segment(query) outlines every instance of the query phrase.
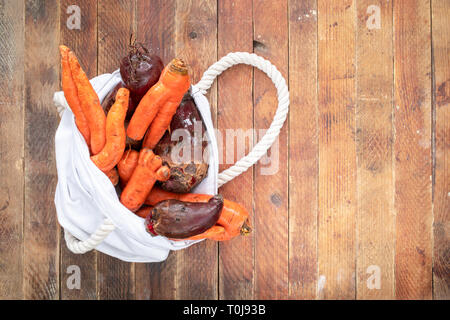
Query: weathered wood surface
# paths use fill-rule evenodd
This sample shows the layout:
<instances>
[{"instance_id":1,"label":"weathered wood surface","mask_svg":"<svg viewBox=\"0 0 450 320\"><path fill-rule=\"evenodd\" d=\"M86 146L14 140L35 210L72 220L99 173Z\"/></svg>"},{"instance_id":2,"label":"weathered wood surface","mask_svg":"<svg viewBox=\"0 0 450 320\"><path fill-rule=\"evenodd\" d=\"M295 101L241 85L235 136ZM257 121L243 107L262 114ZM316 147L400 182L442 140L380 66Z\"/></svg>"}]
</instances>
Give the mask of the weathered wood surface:
<instances>
[{"instance_id":1,"label":"weathered wood surface","mask_svg":"<svg viewBox=\"0 0 450 320\"><path fill-rule=\"evenodd\" d=\"M433 96L434 139L435 143L434 158L434 187L433 191L434 233L434 255L433 293L435 299L450 299L450 271L449 258L448 254L450 249L449 236L450 228L449 224L450 216L450 105L450 33L448 23L448 17L450 14L450 2L443 0L439 1L432 1L432 34L433 56L434 64L433 68L434 72L432 98Z\"/></svg>"},{"instance_id":2,"label":"weathered wood surface","mask_svg":"<svg viewBox=\"0 0 450 320\"><path fill-rule=\"evenodd\" d=\"M449 2L444 0L387 1L261 0L229 1L193 0L28 1L0 1L0 49L1 83L5 89L0 96L0 173L3 182L0 195L0 299L401 299L450 299L448 258L450 197L449 151L450 123ZM57 222L53 201L56 176L53 138L59 119L52 102L52 93L60 88L58 44L65 44L74 50L89 77L117 69L119 60L126 53L131 33L166 63L177 55L188 61L194 84L208 66L230 51L252 51L274 62L290 86L291 110L276 147L269 152L268 159L278 160L275 175L265 175L273 163L260 163L219 190L228 198L241 203L251 212L252 235L225 243L203 242L186 250L171 253L165 262L150 264L129 264L97 252L80 256L69 253ZM247 66L236 66L222 74L208 93L215 125L226 143L226 129L258 129L234 148L234 162L240 156L238 150L248 152L261 136L259 129L268 128L276 108L276 90L264 74ZM73 265L81 271L81 289L68 288L67 284ZM74 12L70 5L78 6L81 19L80 29L68 28L67 20ZM228 167L226 145L222 145L222 170Z\"/></svg>"},{"instance_id":3,"label":"weathered wood surface","mask_svg":"<svg viewBox=\"0 0 450 320\"><path fill-rule=\"evenodd\" d=\"M218 170L225 170L250 150L254 140L253 131L253 72L250 66L235 66L230 70L225 72L218 78L218 102L217 127L221 135L222 143L220 147L222 164ZM254 295L254 234L247 237L242 237L231 242L219 244L219 299L252 299ZM221 57L232 51L244 51L253 52L253 25L252 0L246 0L237 2L219 1L218 13L218 56ZM224 197L242 204L247 208L252 208L253 202L253 167L246 172L223 186L220 191ZM226 142L227 137L226 129L241 130L248 132L244 139L236 143L236 147L226 149ZM236 112L231 106L239 106L240 112ZM254 225L254 214L251 212L251 224ZM229 155L227 160L227 151L235 157ZM241 154L238 154L238 144Z\"/></svg>"},{"instance_id":4,"label":"weathered wood surface","mask_svg":"<svg viewBox=\"0 0 450 320\"><path fill-rule=\"evenodd\" d=\"M25 93L24 146L24 174L25 178L23 222L23 295L25 299L59 299L60 280L59 227L57 221L55 207L53 201L57 179L54 150L54 134L58 125L59 117L53 105L52 98L53 92L59 90L59 1L25 1L25 24L24 87Z\"/></svg>"},{"instance_id":5,"label":"weathered wood surface","mask_svg":"<svg viewBox=\"0 0 450 320\"><path fill-rule=\"evenodd\" d=\"M268 161L260 162L255 165L254 198L254 211L255 267L255 299L287 299L289 283L288 278L288 178L288 155L287 135L289 122L282 129L275 145L269 152ZM288 41L287 0L267 3L269 2L253 0L254 31L254 52L269 60L277 66L281 73L287 76L288 72ZM259 129L266 129L271 124L276 108L276 91L272 82L266 75L259 70L254 71L254 127L258 132L260 137Z\"/></svg>"},{"instance_id":6,"label":"weathered wood surface","mask_svg":"<svg viewBox=\"0 0 450 320\"><path fill-rule=\"evenodd\" d=\"M342 1L338 2L318 1L318 106L319 112L318 129L319 143L318 162L319 166L318 189L318 298L329 299L351 299L355 297L356 244L355 239L356 200L356 149L355 126L356 84L355 74L356 70L355 39L356 25L356 6L354 1Z\"/></svg>"},{"instance_id":7,"label":"weathered wood surface","mask_svg":"<svg viewBox=\"0 0 450 320\"><path fill-rule=\"evenodd\" d=\"M24 155L24 67L23 63L24 57L24 4L20 2L8 2L0 6L0 36L2 40L0 47L0 64L2 68L0 75L0 85L5 89L0 92L0 134L2 138L0 142L0 173L2 184L0 190L0 297L11 299L19 299L23 297L23 263L22 259L23 243Z\"/></svg>"},{"instance_id":8,"label":"weathered wood surface","mask_svg":"<svg viewBox=\"0 0 450 320\"><path fill-rule=\"evenodd\" d=\"M97 73L97 3L88 0L76 2L81 12L86 12L80 22L80 29L69 29L67 26L67 21L74 13L73 1L69 0L61 1L60 12L60 44L64 44L76 52L79 61L89 78L95 77ZM60 261L61 279L61 299L97 299L97 252L93 251L81 256L74 254L68 250L67 245L61 245L61 257ZM79 270L81 274L79 289L69 289L67 282ZM60 238L64 243L64 232L62 229ZM80 269L72 269L77 267Z\"/></svg>"},{"instance_id":9,"label":"weathered wood surface","mask_svg":"<svg viewBox=\"0 0 450 320\"><path fill-rule=\"evenodd\" d=\"M357 83L356 122L357 178L357 190L356 251L357 267L356 274L357 298L364 299L394 299L394 265L395 223L394 200L393 196L394 186L393 180L394 176L392 151L394 137L393 130L393 98L392 94L393 74L392 1L357 1L357 45L356 49L357 61L356 79ZM379 6L382 22L379 29L368 29L367 24L369 17L376 13L375 4ZM380 280L381 286L373 279L367 279L380 272ZM370 27L376 27L375 23L369 22Z\"/></svg>"},{"instance_id":10,"label":"weathered wood surface","mask_svg":"<svg viewBox=\"0 0 450 320\"><path fill-rule=\"evenodd\" d=\"M289 81L291 105L302 107L291 108L289 118L289 190L296 190L289 192L289 299L312 299L316 297L318 273L317 254L317 214L318 166L317 160L318 152L318 140L317 123L318 119L317 88L317 5L316 1L289 1Z\"/></svg>"},{"instance_id":11,"label":"weathered wood surface","mask_svg":"<svg viewBox=\"0 0 450 320\"><path fill-rule=\"evenodd\" d=\"M432 196L431 190L432 180L431 106L431 42L430 3L426 1L410 1L406 2L394 2L393 12L394 18L394 128L395 132L394 141L395 189L394 197L396 217L395 258L395 294L398 299L428 299L432 297Z\"/></svg>"}]
</instances>

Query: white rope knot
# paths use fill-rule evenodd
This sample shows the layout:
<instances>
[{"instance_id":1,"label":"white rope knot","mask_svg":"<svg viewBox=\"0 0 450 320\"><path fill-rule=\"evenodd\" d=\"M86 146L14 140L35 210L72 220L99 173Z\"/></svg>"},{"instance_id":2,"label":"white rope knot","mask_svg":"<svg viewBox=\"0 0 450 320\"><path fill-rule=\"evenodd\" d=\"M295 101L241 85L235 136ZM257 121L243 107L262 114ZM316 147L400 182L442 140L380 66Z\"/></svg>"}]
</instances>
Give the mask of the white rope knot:
<instances>
[{"instance_id":1,"label":"white rope knot","mask_svg":"<svg viewBox=\"0 0 450 320\"><path fill-rule=\"evenodd\" d=\"M286 119L289 108L289 94L285 79L277 69L267 60L253 53L241 52L235 52L227 55L209 67L203 75L201 80L196 86L202 94L206 94L206 92L211 86L217 76L227 69L237 64L247 64L255 67L265 72L272 81L277 89L278 103L278 107L272 123L266 133L263 137L246 156L241 159L233 166L219 173L218 180L219 187L244 172L261 158L271 146L277 137ZM94 249L115 229L113 222L107 217L94 233L90 237L83 241L78 240L69 232L65 229L65 239L67 246L73 253L82 254ZM55 105L60 116L62 115L67 106L66 102L60 104L59 99L54 99Z\"/></svg>"},{"instance_id":2,"label":"white rope knot","mask_svg":"<svg viewBox=\"0 0 450 320\"><path fill-rule=\"evenodd\" d=\"M219 187L246 171L250 167L256 163L267 151L271 146L279 134L282 127L286 119L289 108L289 93L285 79L283 77L276 67L267 60L253 53L241 52L230 53L222 58L207 69L196 86L203 95L209 89L217 76L230 67L237 64L245 64L250 65L259 69L267 74L274 84L277 90L278 106L272 123L263 137L246 156L236 162L235 165L219 173L218 178L218 183Z\"/></svg>"},{"instance_id":3,"label":"white rope knot","mask_svg":"<svg viewBox=\"0 0 450 320\"><path fill-rule=\"evenodd\" d=\"M69 231L65 230L65 239L67 246L73 253L78 254L83 254L94 249L96 247L115 229L113 222L108 218L103 221L103 222L93 234L89 238L84 241L77 240Z\"/></svg>"}]
</instances>

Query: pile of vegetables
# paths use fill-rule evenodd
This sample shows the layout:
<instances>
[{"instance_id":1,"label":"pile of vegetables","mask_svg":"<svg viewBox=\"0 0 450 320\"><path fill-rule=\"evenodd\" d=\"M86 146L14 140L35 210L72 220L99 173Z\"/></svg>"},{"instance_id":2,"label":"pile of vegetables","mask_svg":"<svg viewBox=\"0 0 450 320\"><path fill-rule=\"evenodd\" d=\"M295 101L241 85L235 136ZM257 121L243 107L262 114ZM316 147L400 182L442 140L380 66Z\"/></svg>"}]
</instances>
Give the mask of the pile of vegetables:
<instances>
[{"instance_id":1,"label":"pile of vegetables","mask_svg":"<svg viewBox=\"0 0 450 320\"><path fill-rule=\"evenodd\" d=\"M101 103L89 80L72 51L64 45L60 46L62 73L62 86L65 97L75 117L75 122L89 149L92 161L110 180L119 194L121 203L132 212L145 219L146 230L152 235L160 235L176 240L184 239L195 240L205 238L218 241L228 240L240 234L244 235L250 232L248 224L248 213L241 205L217 196L188 193L207 175L208 163L202 157L201 162L175 163L171 158L172 151L181 141L172 141L171 132L180 129L184 129L191 134L193 147L200 147L202 152L207 151L207 142L194 138L194 123L200 123L205 131L201 117L189 92L190 80L186 64L180 59L173 59L165 68L162 61L157 55L151 55L143 45L134 43L125 57L120 62L121 83L116 86Z\"/></svg>"}]
</instances>

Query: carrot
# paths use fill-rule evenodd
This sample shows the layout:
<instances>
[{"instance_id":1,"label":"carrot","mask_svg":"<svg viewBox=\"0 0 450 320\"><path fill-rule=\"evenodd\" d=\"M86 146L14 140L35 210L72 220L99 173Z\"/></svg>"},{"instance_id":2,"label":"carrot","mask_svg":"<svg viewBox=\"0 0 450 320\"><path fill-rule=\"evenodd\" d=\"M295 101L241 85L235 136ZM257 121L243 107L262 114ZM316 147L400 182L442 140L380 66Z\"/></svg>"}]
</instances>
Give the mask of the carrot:
<instances>
[{"instance_id":1,"label":"carrot","mask_svg":"<svg viewBox=\"0 0 450 320\"><path fill-rule=\"evenodd\" d=\"M108 176L108 177L113 185L116 186L118 184L119 180L119 176L116 168L114 168L104 173Z\"/></svg>"},{"instance_id":2,"label":"carrot","mask_svg":"<svg viewBox=\"0 0 450 320\"><path fill-rule=\"evenodd\" d=\"M117 165L118 171L118 173L120 177L121 186L124 188L128 182L131 177L132 174L138 163L139 156L139 152L130 148L130 149L124 152L122 158Z\"/></svg>"},{"instance_id":3,"label":"carrot","mask_svg":"<svg viewBox=\"0 0 450 320\"><path fill-rule=\"evenodd\" d=\"M61 73L62 81L62 86L65 98L75 117L75 122L79 130L86 142L90 149L90 132L87 120L83 112L80 101L78 95L78 91L73 79L72 74L69 63L69 55L70 49L62 44L60 47L62 74Z\"/></svg>"},{"instance_id":4,"label":"carrot","mask_svg":"<svg viewBox=\"0 0 450 320\"><path fill-rule=\"evenodd\" d=\"M186 239L181 239L184 240L198 240L208 238L208 239L215 238L212 240L216 240L216 238L223 237L226 235L226 231L224 227L221 226L216 224L212 227L206 231L200 234L190 237ZM173 240L181 240L179 239L170 239Z\"/></svg>"},{"instance_id":5,"label":"carrot","mask_svg":"<svg viewBox=\"0 0 450 320\"><path fill-rule=\"evenodd\" d=\"M228 240L240 234L244 235L250 233L250 228L248 224L248 214L247 210L237 203L225 199L222 211L216 225L201 234L185 239L183 240L195 240L207 238L212 240L221 241ZM148 205L154 206L159 202L170 199L175 199L188 202L208 202L212 195L198 194L186 193L188 194L179 194L165 191L157 187L154 187L149 194L145 202Z\"/></svg>"},{"instance_id":6,"label":"carrot","mask_svg":"<svg viewBox=\"0 0 450 320\"><path fill-rule=\"evenodd\" d=\"M164 134L170 124L171 120L176 112L176 110L180 104L179 100L172 102L167 102L164 107L160 109L156 117L152 123L151 123L150 127L145 135L142 146L153 149L157 144Z\"/></svg>"},{"instance_id":7,"label":"carrot","mask_svg":"<svg viewBox=\"0 0 450 320\"><path fill-rule=\"evenodd\" d=\"M170 177L170 169L166 166L161 166L161 168L157 170L155 175L157 180L160 181L167 181Z\"/></svg>"},{"instance_id":8,"label":"carrot","mask_svg":"<svg viewBox=\"0 0 450 320\"><path fill-rule=\"evenodd\" d=\"M140 153L137 165L130 179L126 185L121 195L120 200L122 204L130 210L134 212L138 210L141 207L158 178L162 178L167 179L170 172L167 167L162 166L162 161L160 157L155 155L151 149L143 148Z\"/></svg>"},{"instance_id":9,"label":"carrot","mask_svg":"<svg viewBox=\"0 0 450 320\"><path fill-rule=\"evenodd\" d=\"M100 103L99 99L88 78L82 69L76 57L73 52L69 52L69 62L73 79L76 85L78 91L78 95L81 105L81 107L89 125L91 144L91 150L93 155L99 153L103 148L106 142L106 117Z\"/></svg>"},{"instance_id":10,"label":"carrot","mask_svg":"<svg viewBox=\"0 0 450 320\"><path fill-rule=\"evenodd\" d=\"M124 152L126 140L126 134L124 124L125 118L127 113L129 97L129 90L125 88L121 88L117 91L115 102L108 113L106 125L106 143L102 150L97 154L91 157L91 159L98 168L103 171L106 172L114 168L121 159Z\"/></svg>"},{"instance_id":11,"label":"carrot","mask_svg":"<svg viewBox=\"0 0 450 320\"><path fill-rule=\"evenodd\" d=\"M131 139L138 140L142 139L148 128L150 131L146 147L153 148L161 138L169 125L174 114L184 95L189 88L190 84L190 80L185 63L179 59L173 59L164 69L158 82L153 86L148 91L142 99L136 109L131 119L127 130L127 134Z\"/></svg>"},{"instance_id":12,"label":"carrot","mask_svg":"<svg viewBox=\"0 0 450 320\"><path fill-rule=\"evenodd\" d=\"M152 211L153 207L151 206L143 206L138 210L137 210L135 214L143 218L146 218L151 211Z\"/></svg>"}]
</instances>

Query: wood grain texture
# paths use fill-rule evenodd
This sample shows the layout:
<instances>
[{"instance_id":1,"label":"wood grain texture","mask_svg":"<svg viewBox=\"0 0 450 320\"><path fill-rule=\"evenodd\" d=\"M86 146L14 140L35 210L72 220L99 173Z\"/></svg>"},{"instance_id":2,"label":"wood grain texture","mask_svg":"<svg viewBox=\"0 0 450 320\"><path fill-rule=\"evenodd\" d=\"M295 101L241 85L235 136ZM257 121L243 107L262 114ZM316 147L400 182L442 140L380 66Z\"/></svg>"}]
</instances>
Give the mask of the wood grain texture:
<instances>
[{"instance_id":1,"label":"wood grain texture","mask_svg":"<svg viewBox=\"0 0 450 320\"><path fill-rule=\"evenodd\" d=\"M88 1L50 0L0 1L0 82L5 89L0 94L0 175L3 179L0 195L0 299L217 299L450 299L449 263L450 115L449 2L444 0L278 1L248 0L239 1L139 0ZM59 119L52 101L53 92L61 90L58 44L65 44L74 50L89 77L118 69L118 58L126 53L129 36L132 32L166 63L176 56L186 59L195 83L210 64L229 51L252 51L267 58L277 66L289 83L291 100L289 120L281 132L278 146L279 168L275 175L262 175L261 170L269 166L262 162L220 190L226 197L244 204L251 211L254 230L252 236L218 244L208 241L179 252L172 252L165 262L133 265L99 254L97 275L97 252L74 256L67 249L57 222L53 201L56 181L53 138ZM214 122L217 128L268 128L276 108L275 88L262 72L240 65L222 74L209 93ZM81 290L69 290L67 268L72 265L80 266ZM81 29L69 30L67 23L69 5L79 6L81 15ZM380 7L381 29L367 29L368 5ZM374 268L380 267L381 289L368 289Z\"/></svg>"},{"instance_id":2,"label":"wood grain texture","mask_svg":"<svg viewBox=\"0 0 450 320\"><path fill-rule=\"evenodd\" d=\"M394 22L394 45L395 125L395 141L394 145L395 165L395 194L396 228L395 277L396 284L395 293L397 299L428 299L432 297L432 254L431 237L432 219L431 178L432 174L431 133L431 64L430 5L429 1L413 1L403 2L394 2L393 8Z\"/></svg>"},{"instance_id":3,"label":"wood grain texture","mask_svg":"<svg viewBox=\"0 0 450 320\"><path fill-rule=\"evenodd\" d=\"M136 7L136 11L137 39L146 45L150 52L159 55L166 65L175 55L175 1L155 0L150 1L144 0L137 0ZM136 264L135 268L136 288L136 298L141 300L154 299L175 299L177 292L177 257L176 253L170 253L168 257L165 261L160 263L140 264Z\"/></svg>"},{"instance_id":4,"label":"wood grain texture","mask_svg":"<svg viewBox=\"0 0 450 320\"><path fill-rule=\"evenodd\" d=\"M206 69L217 60L217 2L212 0L200 1L177 1L176 10L176 27L175 40L176 56L180 57L188 63L190 71L191 80L193 84L197 83ZM218 299L218 244L213 241L206 240L188 248L177 252L177 299ZM213 116L213 122L216 118L217 106L217 87L214 83L207 96Z\"/></svg>"},{"instance_id":5,"label":"wood grain texture","mask_svg":"<svg viewBox=\"0 0 450 320\"><path fill-rule=\"evenodd\" d=\"M357 94L356 117L357 183L357 201L358 205L356 223L357 259L356 263L357 299L394 299L394 260L395 238L394 189L393 179L394 175L392 155L393 149L393 123L392 119L393 107L393 62L392 1L374 1L369 0L357 2L357 23L356 68ZM375 28L376 10L375 6L379 7L380 29ZM375 280L378 275L380 270L381 282L379 287Z\"/></svg>"},{"instance_id":6,"label":"wood grain texture","mask_svg":"<svg viewBox=\"0 0 450 320\"><path fill-rule=\"evenodd\" d=\"M450 300L450 267L449 260L450 244L449 240L450 226L450 105L450 34L448 18L450 15L450 2L443 0L434 0L432 3L432 29L433 41L434 77L433 81L434 87L434 104L433 102L435 121L435 152L433 201L434 221L434 234L433 295L434 299L443 299Z\"/></svg>"},{"instance_id":7,"label":"wood grain texture","mask_svg":"<svg viewBox=\"0 0 450 320\"><path fill-rule=\"evenodd\" d=\"M175 10L176 0L150 0L152 1L137 0L136 7L136 22L137 28L136 32L138 41L143 42L151 52L160 56L163 60L164 64L166 64L174 57L175 51Z\"/></svg>"},{"instance_id":8,"label":"wood grain texture","mask_svg":"<svg viewBox=\"0 0 450 320\"><path fill-rule=\"evenodd\" d=\"M254 216L255 226L254 230L255 248L255 299L287 299L289 290L288 271L288 168L288 147L287 142L288 123L284 124L276 143L269 151L270 163L265 165L260 161L255 167L254 198ZM253 0L254 31L254 52L270 60L287 79L288 73L288 42L287 1L276 1L270 2ZM270 126L277 107L276 90L270 79L258 69L254 71L254 129L266 129Z\"/></svg>"},{"instance_id":9,"label":"wood grain texture","mask_svg":"<svg viewBox=\"0 0 450 320\"><path fill-rule=\"evenodd\" d=\"M135 4L133 1L113 0L115 1L100 1L98 4L98 74L110 73L119 68L121 58L127 55L129 47L130 35L134 33L135 25ZM135 264L122 261L99 252L97 254L97 274L98 298L115 300L122 299L135 299Z\"/></svg>"},{"instance_id":10,"label":"wood grain texture","mask_svg":"<svg viewBox=\"0 0 450 320\"><path fill-rule=\"evenodd\" d=\"M218 129L222 136L221 165L219 171L225 170L250 151L253 145L254 138L253 133L253 72L251 66L233 66L232 69L223 73L218 79L218 113L217 117ZM253 235L245 237L238 237L230 241L219 243L219 299L252 299L254 291L254 259L253 252L254 248ZM236 2L226 1L218 1L218 52L219 58L231 52L238 51L253 52L253 33L252 0ZM237 202L244 206L251 213L250 222L253 226L252 208L253 204L253 167L246 172L221 187L219 192L227 199ZM239 139L227 138L227 131L232 138L234 133L239 134ZM249 134L243 136L244 132Z\"/></svg>"},{"instance_id":11,"label":"wood grain texture","mask_svg":"<svg viewBox=\"0 0 450 320\"><path fill-rule=\"evenodd\" d=\"M69 7L74 4L72 0L65 0L61 2L60 13L60 43L69 47L76 55L79 61L89 78L94 78L97 74L97 2L88 0L78 1L75 4L80 8L81 20L80 29L69 29L67 25L67 20L75 13ZM67 248L64 238L64 230L61 230L60 238L61 246L60 268L61 272L61 299L67 300L80 299L97 299L96 251L92 251L82 255L74 254ZM72 274L71 269L67 269L74 265L79 266L81 275L80 289L70 289L67 285L67 280ZM60 86L59 90L63 89Z\"/></svg>"},{"instance_id":12,"label":"wood grain texture","mask_svg":"<svg viewBox=\"0 0 450 320\"><path fill-rule=\"evenodd\" d=\"M52 102L53 92L59 91L59 1L25 1L25 55L24 59L25 69L25 178L24 225L24 259L23 264L24 272L24 283L23 287L25 299L59 299L59 228L53 201L57 178L55 163L53 138L59 119L57 112Z\"/></svg>"},{"instance_id":13,"label":"wood grain texture","mask_svg":"<svg viewBox=\"0 0 450 320\"><path fill-rule=\"evenodd\" d=\"M319 213L318 226L319 237L318 242L318 262L319 266L318 293L318 299L355 299L355 224L356 202L356 163L355 140L355 27L355 2L350 0L337 2L333 2L318 0L318 64L319 128L319 179L318 202Z\"/></svg>"},{"instance_id":14,"label":"wood grain texture","mask_svg":"<svg viewBox=\"0 0 450 320\"><path fill-rule=\"evenodd\" d=\"M289 119L289 299L315 299L317 292L317 217L318 211L317 202L318 180L318 140L317 67L317 4L315 0L308 1L289 1L289 84L291 101Z\"/></svg>"},{"instance_id":15,"label":"wood grain texture","mask_svg":"<svg viewBox=\"0 0 450 320\"><path fill-rule=\"evenodd\" d=\"M96 1L84 0L75 1L65 0L61 1L60 16L60 24L61 42L69 46L76 55L84 71L85 71L89 78L91 78L97 75L97 10L98 10ZM80 11L81 19L80 29L75 28L73 29L68 28L68 20L74 13L73 8L69 7L73 5L78 6Z\"/></svg>"},{"instance_id":16,"label":"wood grain texture","mask_svg":"<svg viewBox=\"0 0 450 320\"><path fill-rule=\"evenodd\" d=\"M0 46L0 64L2 72L0 74L0 84L3 89L0 93L0 139L0 175L2 179L2 185L0 189L0 299L21 299L23 295L23 260L23 227L24 173L23 165L24 157L24 93L23 89L24 75L24 2L0 2L0 36L2 40Z\"/></svg>"}]
</instances>

